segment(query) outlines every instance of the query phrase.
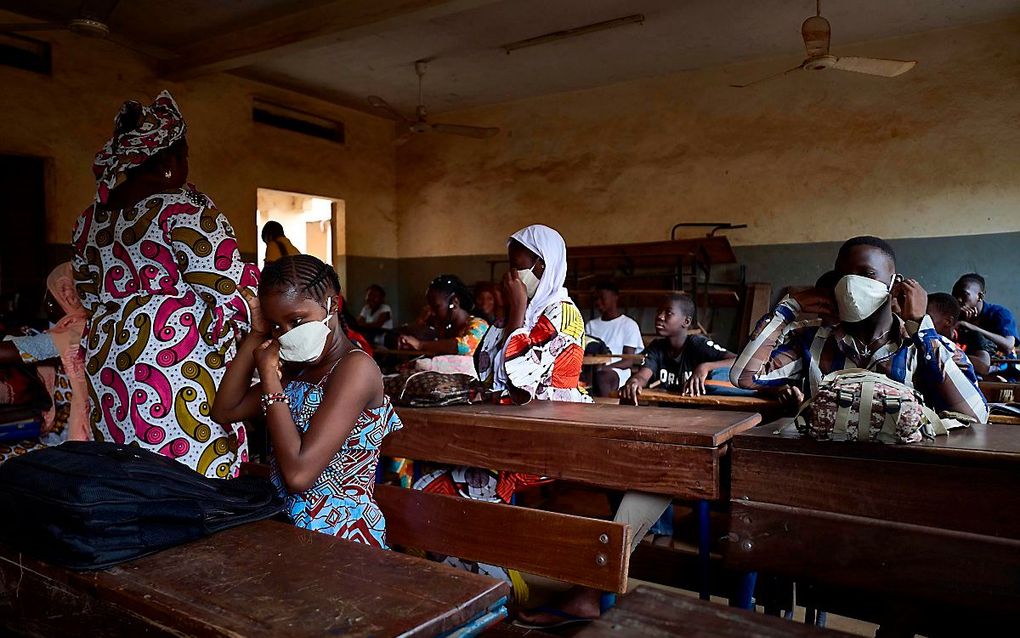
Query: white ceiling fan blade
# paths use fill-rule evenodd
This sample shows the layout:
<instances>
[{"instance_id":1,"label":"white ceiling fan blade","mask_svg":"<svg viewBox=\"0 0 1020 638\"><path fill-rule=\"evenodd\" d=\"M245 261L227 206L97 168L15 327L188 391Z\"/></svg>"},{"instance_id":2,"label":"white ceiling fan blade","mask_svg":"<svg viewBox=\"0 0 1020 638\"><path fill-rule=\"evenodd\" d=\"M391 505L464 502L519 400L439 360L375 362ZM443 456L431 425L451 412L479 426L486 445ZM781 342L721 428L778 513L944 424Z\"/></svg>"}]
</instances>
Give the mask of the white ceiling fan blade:
<instances>
[{"instance_id":1,"label":"white ceiling fan blade","mask_svg":"<svg viewBox=\"0 0 1020 638\"><path fill-rule=\"evenodd\" d=\"M803 68L803 62L802 64L784 71L768 76L753 81L745 84L731 84L730 87L735 88L746 88L763 82L781 77Z\"/></svg>"},{"instance_id":2,"label":"white ceiling fan blade","mask_svg":"<svg viewBox=\"0 0 1020 638\"><path fill-rule=\"evenodd\" d=\"M372 95L374 96L368 96L367 100L370 105L375 108L385 112L392 118L400 122L409 123L409 120L381 97Z\"/></svg>"},{"instance_id":3,"label":"white ceiling fan blade","mask_svg":"<svg viewBox=\"0 0 1020 638\"><path fill-rule=\"evenodd\" d=\"M478 127L465 125L449 124L442 124L439 123L431 125L431 129L438 133L463 136L482 139L491 137L495 135L499 132L499 128L493 127Z\"/></svg>"},{"instance_id":4,"label":"white ceiling fan blade","mask_svg":"<svg viewBox=\"0 0 1020 638\"><path fill-rule=\"evenodd\" d=\"M23 22L19 23L12 23L0 24L0 33L12 33L36 31L62 30L67 28L66 23L46 22Z\"/></svg>"},{"instance_id":5,"label":"white ceiling fan blade","mask_svg":"<svg viewBox=\"0 0 1020 638\"><path fill-rule=\"evenodd\" d=\"M855 57L839 57L831 68L876 76L893 77L903 74L913 68L918 62L910 61Z\"/></svg>"},{"instance_id":6,"label":"white ceiling fan blade","mask_svg":"<svg viewBox=\"0 0 1020 638\"><path fill-rule=\"evenodd\" d=\"M802 25L802 36L808 57L812 58L828 54L831 35L831 28L829 22L824 18L819 15L807 18Z\"/></svg>"}]
</instances>

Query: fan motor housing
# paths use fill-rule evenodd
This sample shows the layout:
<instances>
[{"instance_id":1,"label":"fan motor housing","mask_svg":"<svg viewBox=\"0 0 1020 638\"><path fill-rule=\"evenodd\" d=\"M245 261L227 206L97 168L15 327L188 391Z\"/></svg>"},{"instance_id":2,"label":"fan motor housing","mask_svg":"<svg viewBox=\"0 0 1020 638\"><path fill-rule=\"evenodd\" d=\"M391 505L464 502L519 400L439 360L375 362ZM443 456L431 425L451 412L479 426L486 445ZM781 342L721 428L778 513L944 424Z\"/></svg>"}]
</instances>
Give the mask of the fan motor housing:
<instances>
[{"instance_id":1,"label":"fan motor housing","mask_svg":"<svg viewBox=\"0 0 1020 638\"><path fill-rule=\"evenodd\" d=\"M837 62L837 57L830 55L824 55L808 59L804 64L802 68L806 70L818 71L827 69L831 67Z\"/></svg>"},{"instance_id":2,"label":"fan motor housing","mask_svg":"<svg viewBox=\"0 0 1020 638\"><path fill-rule=\"evenodd\" d=\"M100 21L87 18L77 18L70 21L68 26L69 30L77 34L87 36L99 38L105 38L109 36L110 32L109 27L104 23Z\"/></svg>"}]
</instances>

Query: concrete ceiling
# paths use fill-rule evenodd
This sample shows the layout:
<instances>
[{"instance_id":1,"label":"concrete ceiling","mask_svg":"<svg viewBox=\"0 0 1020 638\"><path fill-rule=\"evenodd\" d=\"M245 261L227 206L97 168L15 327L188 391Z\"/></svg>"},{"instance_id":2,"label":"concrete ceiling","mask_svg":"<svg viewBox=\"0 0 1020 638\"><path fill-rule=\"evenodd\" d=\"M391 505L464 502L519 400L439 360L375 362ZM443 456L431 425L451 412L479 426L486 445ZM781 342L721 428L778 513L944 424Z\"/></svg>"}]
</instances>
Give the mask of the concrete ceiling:
<instances>
[{"instance_id":1,"label":"concrete ceiling","mask_svg":"<svg viewBox=\"0 0 1020 638\"><path fill-rule=\"evenodd\" d=\"M172 75L224 70L366 110L365 95L378 94L405 112L413 111L417 95L413 61L431 58L424 94L431 111L440 112L712 66L760 57L787 56L793 65L804 56L799 30L803 18L814 14L815 0L371 0L176 0L122 0L109 17L111 30L129 42L164 49L165 71ZM1000 19L1020 13L1018 0L823 0L821 13L832 22L832 51L838 55L841 45ZM509 56L500 48L502 44L637 13L645 15L645 22L515 51ZM67 20L77 13L81 0L1 1L0 6L37 19ZM910 51L901 51L900 57L911 59ZM101 5L111 0L86 0Z\"/></svg>"}]
</instances>

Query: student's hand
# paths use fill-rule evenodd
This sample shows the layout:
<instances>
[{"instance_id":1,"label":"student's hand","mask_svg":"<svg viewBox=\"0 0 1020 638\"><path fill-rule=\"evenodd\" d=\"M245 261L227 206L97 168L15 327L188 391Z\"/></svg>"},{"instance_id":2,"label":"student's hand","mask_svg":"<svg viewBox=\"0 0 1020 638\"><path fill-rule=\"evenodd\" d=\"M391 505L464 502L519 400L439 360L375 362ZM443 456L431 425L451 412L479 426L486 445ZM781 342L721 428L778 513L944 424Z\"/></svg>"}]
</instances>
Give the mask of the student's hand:
<instances>
[{"instance_id":1,"label":"student's hand","mask_svg":"<svg viewBox=\"0 0 1020 638\"><path fill-rule=\"evenodd\" d=\"M517 271L511 268L504 276L503 281L503 286L506 293L508 302L511 309L522 309L526 307L528 302L527 295L527 289L524 283L520 279Z\"/></svg>"},{"instance_id":2,"label":"student's hand","mask_svg":"<svg viewBox=\"0 0 1020 638\"><path fill-rule=\"evenodd\" d=\"M784 406L789 406L798 407L804 402L804 395L799 387L787 385L782 388L776 395L776 399Z\"/></svg>"},{"instance_id":3,"label":"student's hand","mask_svg":"<svg viewBox=\"0 0 1020 638\"><path fill-rule=\"evenodd\" d=\"M398 340L397 345L398 349L402 349L419 350L422 342L418 339L410 335L401 335Z\"/></svg>"},{"instance_id":4,"label":"student's hand","mask_svg":"<svg viewBox=\"0 0 1020 638\"><path fill-rule=\"evenodd\" d=\"M620 389L619 392L621 403L625 402L637 406L639 397L641 392L641 382L632 376Z\"/></svg>"},{"instance_id":5,"label":"student's hand","mask_svg":"<svg viewBox=\"0 0 1020 638\"><path fill-rule=\"evenodd\" d=\"M801 308L801 312L815 314L826 321L835 319L838 315L837 307L832 292L821 288L810 288L791 295L793 299L797 301Z\"/></svg>"},{"instance_id":6,"label":"student's hand","mask_svg":"<svg viewBox=\"0 0 1020 638\"><path fill-rule=\"evenodd\" d=\"M927 313L927 294L923 287L914 279L906 279L894 285L891 293L900 309L900 317L906 321L920 322Z\"/></svg>"},{"instance_id":7,"label":"student's hand","mask_svg":"<svg viewBox=\"0 0 1020 638\"><path fill-rule=\"evenodd\" d=\"M280 360L279 355L280 349L279 342L273 338L262 343L254 352L254 357L259 374L261 379L265 379L274 378L278 379L282 378L282 371L280 367Z\"/></svg>"},{"instance_id":8,"label":"student's hand","mask_svg":"<svg viewBox=\"0 0 1020 638\"><path fill-rule=\"evenodd\" d=\"M975 326L968 321L961 320L957 324L957 328L964 328L965 330L974 331Z\"/></svg>"},{"instance_id":9,"label":"student's hand","mask_svg":"<svg viewBox=\"0 0 1020 638\"><path fill-rule=\"evenodd\" d=\"M249 308L251 312L251 322L252 332L257 335L264 336L268 336L271 330L267 320L263 316L257 295L248 300Z\"/></svg>"},{"instance_id":10,"label":"student's hand","mask_svg":"<svg viewBox=\"0 0 1020 638\"><path fill-rule=\"evenodd\" d=\"M710 371L708 367L703 364L695 366L690 376L687 380L682 394L690 396L699 396L707 394L705 382Z\"/></svg>"}]
</instances>

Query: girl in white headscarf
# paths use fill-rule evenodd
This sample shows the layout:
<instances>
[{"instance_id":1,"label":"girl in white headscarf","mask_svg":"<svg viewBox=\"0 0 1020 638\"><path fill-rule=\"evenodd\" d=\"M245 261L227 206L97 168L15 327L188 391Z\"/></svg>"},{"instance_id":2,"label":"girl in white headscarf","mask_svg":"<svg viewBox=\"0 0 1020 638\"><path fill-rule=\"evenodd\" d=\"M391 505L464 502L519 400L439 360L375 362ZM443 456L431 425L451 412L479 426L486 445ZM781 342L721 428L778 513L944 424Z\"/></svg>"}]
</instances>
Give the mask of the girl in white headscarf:
<instances>
[{"instance_id":1,"label":"girl in white headscarf","mask_svg":"<svg viewBox=\"0 0 1020 638\"><path fill-rule=\"evenodd\" d=\"M508 256L510 268L503 281L507 307L506 323L502 331L491 329L480 347L478 366L480 379L489 381L503 402L529 403L532 399L591 403L591 399L578 385L584 354L583 342L584 326L582 315L570 299L564 286L567 268L565 244L559 233L548 226L535 224L515 232L508 241Z\"/></svg>"}]
</instances>

